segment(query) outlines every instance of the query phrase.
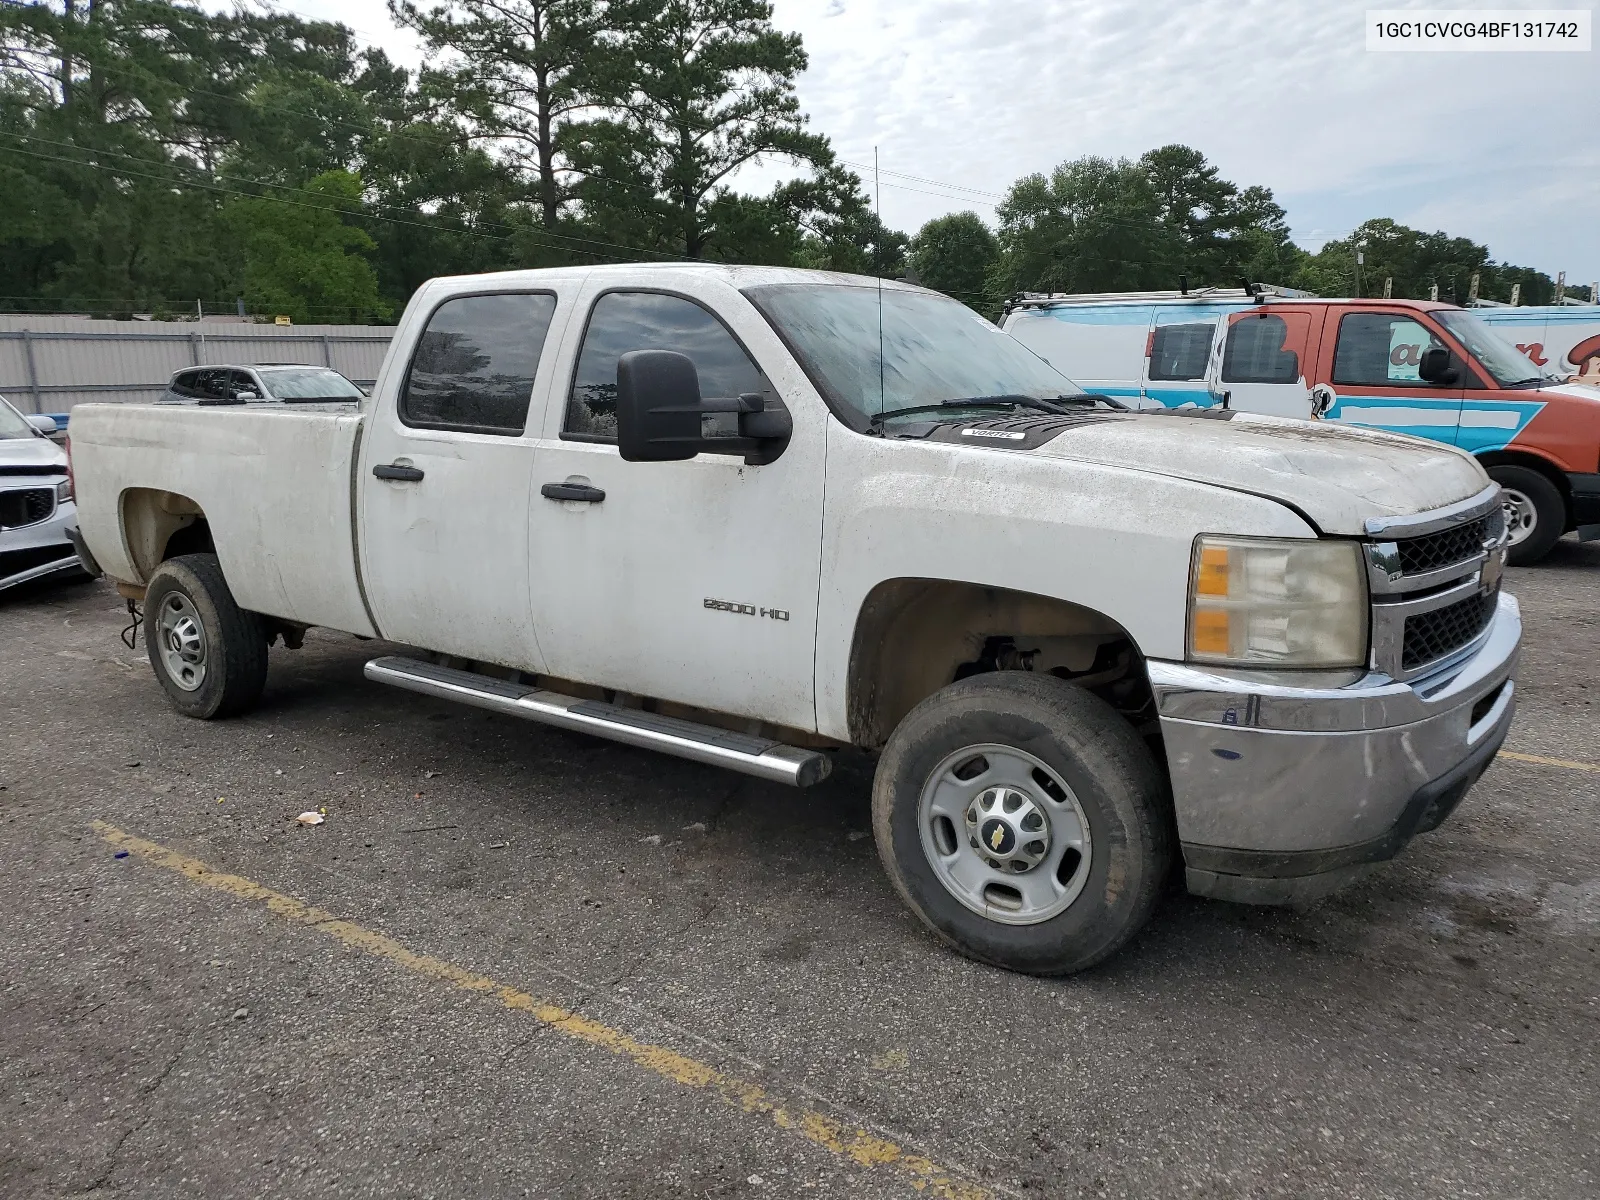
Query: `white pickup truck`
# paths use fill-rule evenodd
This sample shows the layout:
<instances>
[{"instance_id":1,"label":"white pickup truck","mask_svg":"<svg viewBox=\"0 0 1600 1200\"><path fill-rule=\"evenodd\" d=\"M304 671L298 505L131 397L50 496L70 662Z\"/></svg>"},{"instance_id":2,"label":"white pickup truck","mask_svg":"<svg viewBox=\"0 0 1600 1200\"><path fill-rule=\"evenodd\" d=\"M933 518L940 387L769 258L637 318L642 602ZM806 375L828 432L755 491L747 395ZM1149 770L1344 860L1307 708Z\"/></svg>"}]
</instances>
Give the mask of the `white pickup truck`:
<instances>
[{"instance_id":1,"label":"white pickup truck","mask_svg":"<svg viewBox=\"0 0 1600 1200\"><path fill-rule=\"evenodd\" d=\"M880 751L872 799L876 843L894 887L937 935L974 958L1035 974L1071 973L1113 954L1147 918L1178 855L1192 893L1247 902L1300 902L1334 889L1441 822L1489 763L1511 723L1520 610L1499 587L1506 542L1497 489L1465 452L1400 436L1227 411L1132 412L1079 390L1026 348L950 299L910 286L804 271L683 264L558 269L430 281L410 302L370 398L346 404L79 405L70 425L84 556L139 604L154 674L178 710L203 719L243 712L262 692L269 644L317 625L418 648L369 662L370 679L803 787L824 777L837 747Z\"/></svg>"}]
</instances>

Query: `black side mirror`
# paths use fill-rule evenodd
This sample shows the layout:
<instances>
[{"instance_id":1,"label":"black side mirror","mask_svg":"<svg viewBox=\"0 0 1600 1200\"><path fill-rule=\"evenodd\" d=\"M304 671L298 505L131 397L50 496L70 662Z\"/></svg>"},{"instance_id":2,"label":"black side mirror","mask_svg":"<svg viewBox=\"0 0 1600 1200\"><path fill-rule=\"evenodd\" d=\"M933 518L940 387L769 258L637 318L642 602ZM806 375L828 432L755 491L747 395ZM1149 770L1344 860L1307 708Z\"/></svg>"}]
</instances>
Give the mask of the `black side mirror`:
<instances>
[{"instance_id":1,"label":"black side mirror","mask_svg":"<svg viewBox=\"0 0 1600 1200\"><path fill-rule=\"evenodd\" d=\"M618 360L617 425L621 459L632 462L681 460L694 457L701 448L701 398L697 372L691 359L680 353L656 350L625 352Z\"/></svg>"},{"instance_id":2,"label":"black side mirror","mask_svg":"<svg viewBox=\"0 0 1600 1200\"><path fill-rule=\"evenodd\" d=\"M1419 377L1425 382L1442 386L1454 383L1460 374L1453 364L1451 352L1444 346L1432 345L1422 353L1418 367Z\"/></svg>"},{"instance_id":3,"label":"black side mirror","mask_svg":"<svg viewBox=\"0 0 1600 1200\"><path fill-rule=\"evenodd\" d=\"M620 456L626 461L676 461L704 452L745 455L746 464L761 465L775 460L793 434L793 421L787 409L776 399L769 401L760 392L731 397L702 398L695 364L685 355L672 351L644 350L623 354L618 361L617 425ZM720 414L733 414L732 423L721 421Z\"/></svg>"}]
</instances>

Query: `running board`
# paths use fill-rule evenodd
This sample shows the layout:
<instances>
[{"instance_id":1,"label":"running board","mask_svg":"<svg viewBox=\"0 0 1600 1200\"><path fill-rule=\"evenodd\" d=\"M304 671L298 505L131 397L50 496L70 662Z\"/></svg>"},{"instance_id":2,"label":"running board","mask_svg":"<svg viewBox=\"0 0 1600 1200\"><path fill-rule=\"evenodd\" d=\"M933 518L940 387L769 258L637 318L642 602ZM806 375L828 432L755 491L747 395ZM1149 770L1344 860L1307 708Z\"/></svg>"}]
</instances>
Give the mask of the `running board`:
<instances>
[{"instance_id":1,"label":"running board","mask_svg":"<svg viewBox=\"0 0 1600 1200\"><path fill-rule=\"evenodd\" d=\"M368 679L424 694L725 768L788 785L804 788L823 780L831 771L831 761L825 754L690 721L568 695L404 657L388 656L367 661L364 672Z\"/></svg>"}]
</instances>

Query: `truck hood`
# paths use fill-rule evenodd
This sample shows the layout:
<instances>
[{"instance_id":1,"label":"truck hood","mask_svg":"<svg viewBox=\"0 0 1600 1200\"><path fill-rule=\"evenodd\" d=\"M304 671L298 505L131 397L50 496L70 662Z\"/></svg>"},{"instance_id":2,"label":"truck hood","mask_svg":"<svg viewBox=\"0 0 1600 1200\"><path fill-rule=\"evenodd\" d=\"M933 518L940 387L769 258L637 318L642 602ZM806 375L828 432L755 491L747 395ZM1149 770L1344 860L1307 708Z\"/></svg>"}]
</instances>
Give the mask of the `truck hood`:
<instances>
[{"instance_id":1,"label":"truck hood","mask_svg":"<svg viewBox=\"0 0 1600 1200\"><path fill-rule=\"evenodd\" d=\"M1373 430L1238 412L1201 416L1175 410L1143 413L1071 428L1037 448L1039 454L1099 463L1193 480L1275 499L1305 514L1322 533L1360 536L1368 519L1416 514L1467 499L1489 486L1487 475L1470 455L1442 444Z\"/></svg>"},{"instance_id":2,"label":"truck hood","mask_svg":"<svg viewBox=\"0 0 1600 1200\"><path fill-rule=\"evenodd\" d=\"M62 475L66 473L67 460L65 452L57 445L45 437L0 438L0 475L16 468L26 468L31 473L42 467L56 467Z\"/></svg>"}]
</instances>

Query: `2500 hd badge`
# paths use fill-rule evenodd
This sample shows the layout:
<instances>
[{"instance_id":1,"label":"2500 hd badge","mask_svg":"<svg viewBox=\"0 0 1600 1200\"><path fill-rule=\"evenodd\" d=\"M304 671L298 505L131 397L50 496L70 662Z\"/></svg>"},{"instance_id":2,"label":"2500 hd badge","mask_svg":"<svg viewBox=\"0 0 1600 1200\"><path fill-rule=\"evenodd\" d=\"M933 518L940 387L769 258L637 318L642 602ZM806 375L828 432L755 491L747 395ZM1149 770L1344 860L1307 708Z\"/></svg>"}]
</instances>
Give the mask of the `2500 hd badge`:
<instances>
[{"instance_id":1,"label":"2500 hd badge","mask_svg":"<svg viewBox=\"0 0 1600 1200\"><path fill-rule=\"evenodd\" d=\"M704 608L746 615L753 615L783 621L790 621L790 611L773 608L760 607L749 604L710 598L705 598L703 604Z\"/></svg>"}]
</instances>

